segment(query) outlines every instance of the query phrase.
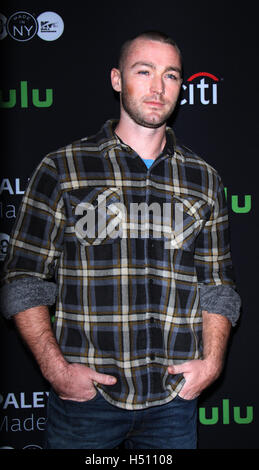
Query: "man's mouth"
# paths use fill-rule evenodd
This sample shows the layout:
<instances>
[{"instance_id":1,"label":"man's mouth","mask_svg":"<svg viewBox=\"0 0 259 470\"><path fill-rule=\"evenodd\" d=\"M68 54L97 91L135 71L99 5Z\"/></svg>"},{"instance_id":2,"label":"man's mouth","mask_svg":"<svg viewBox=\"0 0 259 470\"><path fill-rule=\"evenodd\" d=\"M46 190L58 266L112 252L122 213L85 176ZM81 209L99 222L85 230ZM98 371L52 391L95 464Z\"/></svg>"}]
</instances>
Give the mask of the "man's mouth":
<instances>
[{"instance_id":1,"label":"man's mouth","mask_svg":"<svg viewBox=\"0 0 259 470\"><path fill-rule=\"evenodd\" d=\"M143 102L149 106L160 108L164 106L164 103L160 101L150 100L146 100Z\"/></svg>"}]
</instances>

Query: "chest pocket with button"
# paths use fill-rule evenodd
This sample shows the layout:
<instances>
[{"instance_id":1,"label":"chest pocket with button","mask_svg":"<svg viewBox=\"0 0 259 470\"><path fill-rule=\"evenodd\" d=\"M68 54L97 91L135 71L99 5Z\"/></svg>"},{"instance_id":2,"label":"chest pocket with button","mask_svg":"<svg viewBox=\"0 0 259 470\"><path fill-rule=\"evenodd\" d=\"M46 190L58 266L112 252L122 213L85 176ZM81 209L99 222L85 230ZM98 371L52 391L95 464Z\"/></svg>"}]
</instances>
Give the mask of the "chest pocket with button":
<instances>
[{"instance_id":1,"label":"chest pocket with button","mask_svg":"<svg viewBox=\"0 0 259 470\"><path fill-rule=\"evenodd\" d=\"M115 239L121 236L120 227L123 214L121 200L121 189L118 187L103 187L90 187L78 189L69 192L69 210L74 232L78 240L84 245L97 245L109 243L113 243Z\"/></svg>"},{"instance_id":2,"label":"chest pocket with button","mask_svg":"<svg viewBox=\"0 0 259 470\"><path fill-rule=\"evenodd\" d=\"M169 226L166 224L168 228L166 236L168 240L166 244L168 248L180 249L188 251L193 251L195 240L210 216L211 210L210 206L203 200L197 198L173 196L172 203L171 222Z\"/></svg>"}]
</instances>

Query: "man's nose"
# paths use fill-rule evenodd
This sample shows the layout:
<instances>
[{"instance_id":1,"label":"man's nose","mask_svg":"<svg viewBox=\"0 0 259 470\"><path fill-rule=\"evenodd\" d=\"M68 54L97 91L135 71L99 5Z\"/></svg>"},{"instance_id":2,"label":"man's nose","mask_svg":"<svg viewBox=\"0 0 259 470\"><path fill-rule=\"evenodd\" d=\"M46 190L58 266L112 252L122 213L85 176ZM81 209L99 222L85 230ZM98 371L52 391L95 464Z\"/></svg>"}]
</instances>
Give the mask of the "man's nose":
<instances>
[{"instance_id":1,"label":"man's nose","mask_svg":"<svg viewBox=\"0 0 259 470\"><path fill-rule=\"evenodd\" d=\"M152 79L150 88L152 93L163 94L164 92L164 84L163 77L156 75L152 78Z\"/></svg>"}]
</instances>

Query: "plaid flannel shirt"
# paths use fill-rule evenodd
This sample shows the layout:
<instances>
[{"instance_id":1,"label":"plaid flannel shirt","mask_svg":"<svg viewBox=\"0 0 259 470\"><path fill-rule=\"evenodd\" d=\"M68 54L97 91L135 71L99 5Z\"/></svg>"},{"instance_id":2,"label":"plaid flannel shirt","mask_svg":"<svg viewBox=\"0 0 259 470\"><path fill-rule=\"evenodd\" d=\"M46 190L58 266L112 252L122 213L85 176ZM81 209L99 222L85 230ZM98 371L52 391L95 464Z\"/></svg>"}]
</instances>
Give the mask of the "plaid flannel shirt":
<instances>
[{"instance_id":1,"label":"plaid flannel shirt","mask_svg":"<svg viewBox=\"0 0 259 470\"><path fill-rule=\"evenodd\" d=\"M202 309L231 316L236 318L239 307L239 295L235 292L228 236L228 218L223 185L216 171L193 152L178 144L171 129L167 128L167 143L163 151L148 170L139 155L120 140L113 131L115 121L107 121L97 135L79 140L46 156L35 171L24 197L11 239L4 272L3 313L8 317L33 306L55 304L54 332L67 361L84 364L100 372L117 376L117 383L112 386L96 385L108 401L122 408L139 409L168 402L178 394L184 383L183 375L168 375L167 366L202 357Z\"/></svg>"}]
</instances>

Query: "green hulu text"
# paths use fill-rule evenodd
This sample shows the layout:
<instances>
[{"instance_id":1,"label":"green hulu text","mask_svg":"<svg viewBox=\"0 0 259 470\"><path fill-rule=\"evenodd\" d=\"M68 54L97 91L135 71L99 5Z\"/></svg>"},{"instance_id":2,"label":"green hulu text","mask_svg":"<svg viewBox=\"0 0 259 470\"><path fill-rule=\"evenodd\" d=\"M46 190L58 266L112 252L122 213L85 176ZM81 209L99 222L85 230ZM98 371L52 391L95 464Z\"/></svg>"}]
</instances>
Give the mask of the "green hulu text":
<instances>
[{"instance_id":1,"label":"green hulu text","mask_svg":"<svg viewBox=\"0 0 259 470\"><path fill-rule=\"evenodd\" d=\"M222 399L222 406L215 407L211 407L210 412L208 408L202 407L199 408L199 420L201 424L206 425L214 425L220 423L226 425L233 423L240 424L249 424L253 422L253 406L247 406L242 408L242 412L240 406L230 406L230 399ZM246 411L243 409L246 408Z\"/></svg>"}]
</instances>

